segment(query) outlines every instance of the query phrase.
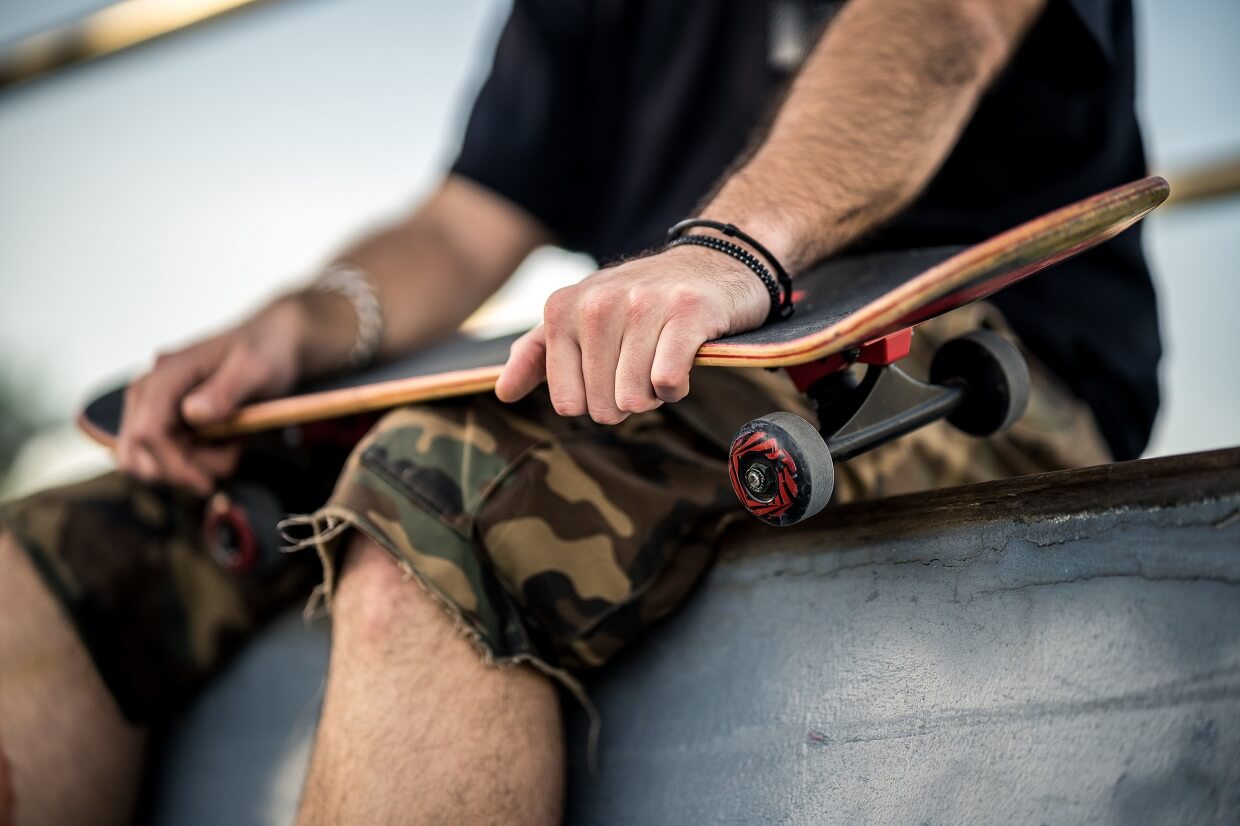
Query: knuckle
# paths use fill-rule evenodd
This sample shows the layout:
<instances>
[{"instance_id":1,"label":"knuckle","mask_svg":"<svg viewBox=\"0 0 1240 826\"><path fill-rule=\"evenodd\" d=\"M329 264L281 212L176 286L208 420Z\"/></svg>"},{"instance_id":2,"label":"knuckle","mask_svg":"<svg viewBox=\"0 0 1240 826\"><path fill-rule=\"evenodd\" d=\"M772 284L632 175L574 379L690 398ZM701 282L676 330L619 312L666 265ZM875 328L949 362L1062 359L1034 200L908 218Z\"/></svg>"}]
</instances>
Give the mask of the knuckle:
<instances>
[{"instance_id":1,"label":"knuckle","mask_svg":"<svg viewBox=\"0 0 1240 826\"><path fill-rule=\"evenodd\" d=\"M576 290L572 287L566 287L557 290L548 297L544 307L544 320L547 326L563 326L571 316L572 309L576 302Z\"/></svg>"},{"instance_id":2,"label":"knuckle","mask_svg":"<svg viewBox=\"0 0 1240 826\"><path fill-rule=\"evenodd\" d=\"M656 371L651 378L652 384L659 397L666 400L668 396L682 397L687 393L688 381L687 374L677 371Z\"/></svg>"},{"instance_id":3,"label":"knuckle","mask_svg":"<svg viewBox=\"0 0 1240 826\"><path fill-rule=\"evenodd\" d=\"M623 390L617 394L616 402L618 410L625 413L640 413L651 409L653 400L648 393L635 390Z\"/></svg>"},{"instance_id":4,"label":"knuckle","mask_svg":"<svg viewBox=\"0 0 1240 826\"><path fill-rule=\"evenodd\" d=\"M680 285L672 289L669 294L668 299L672 312L679 314L689 314L699 311L705 304L705 298L698 290L684 285Z\"/></svg>"},{"instance_id":5,"label":"knuckle","mask_svg":"<svg viewBox=\"0 0 1240 826\"><path fill-rule=\"evenodd\" d=\"M552 396L552 406L558 415L566 417L574 417L583 415L585 411L584 405L579 400L567 398Z\"/></svg>"},{"instance_id":6,"label":"knuckle","mask_svg":"<svg viewBox=\"0 0 1240 826\"><path fill-rule=\"evenodd\" d=\"M589 409L590 418L598 424L609 425L617 424L627 418L627 414L617 409L598 405L591 405Z\"/></svg>"},{"instance_id":7,"label":"knuckle","mask_svg":"<svg viewBox=\"0 0 1240 826\"><path fill-rule=\"evenodd\" d=\"M663 302L663 296L657 291L646 285L630 287L625 296L626 302L630 315L636 317L644 317L654 312Z\"/></svg>"},{"instance_id":8,"label":"knuckle","mask_svg":"<svg viewBox=\"0 0 1240 826\"><path fill-rule=\"evenodd\" d=\"M131 445L138 447L150 448L152 442L156 440L158 433L156 427L149 416L138 415L132 417L125 427L126 433Z\"/></svg>"},{"instance_id":9,"label":"knuckle","mask_svg":"<svg viewBox=\"0 0 1240 826\"><path fill-rule=\"evenodd\" d=\"M609 293L600 291L590 296L581 309L581 315L584 322L591 326L599 325L611 317L615 306L614 299Z\"/></svg>"}]
</instances>

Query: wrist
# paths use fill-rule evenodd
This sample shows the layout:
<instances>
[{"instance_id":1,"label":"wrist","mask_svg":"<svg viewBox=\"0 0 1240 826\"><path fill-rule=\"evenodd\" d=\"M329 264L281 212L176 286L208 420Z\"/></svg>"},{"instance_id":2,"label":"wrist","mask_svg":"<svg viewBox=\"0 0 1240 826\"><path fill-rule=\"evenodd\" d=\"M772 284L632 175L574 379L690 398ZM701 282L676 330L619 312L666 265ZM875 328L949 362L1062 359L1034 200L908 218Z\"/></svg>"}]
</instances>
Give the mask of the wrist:
<instances>
[{"instance_id":1,"label":"wrist","mask_svg":"<svg viewBox=\"0 0 1240 826\"><path fill-rule=\"evenodd\" d=\"M700 218L691 218L682 221L670 228L667 235L669 248L691 245L703 247L732 258L746 267L763 285L769 301L769 308L765 322L785 319L793 313L791 280L786 270L775 255L760 241L733 224Z\"/></svg>"},{"instance_id":2,"label":"wrist","mask_svg":"<svg viewBox=\"0 0 1240 826\"><path fill-rule=\"evenodd\" d=\"M308 287L274 301L267 311L267 322L280 328L292 345L301 376L315 376L347 369L358 369L370 363L379 352L384 337L382 312L378 294L370 274L354 266L340 262L323 270Z\"/></svg>"},{"instance_id":3,"label":"wrist","mask_svg":"<svg viewBox=\"0 0 1240 826\"><path fill-rule=\"evenodd\" d=\"M702 212L701 217L735 225L756 239L772 253L792 276L825 258L838 248L840 240L832 230L832 222L816 214L816 209L788 202L775 202L764 194L764 188L754 181L746 169L742 169L728 181Z\"/></svg>"},{"instance_id":4,"label":"wrist","mask_svg":"<svg viewBox=\"0 0 1240 826\"><path fill-rule=\"evenodd\" d=\"M299 378L315 377L337 371L347 365L351 349L356 338L357 318L350 302L344 296L309 289L281 296L271 303L258 314L253 321L282 343L293 360Z\"/></svg>"}]
</instances>

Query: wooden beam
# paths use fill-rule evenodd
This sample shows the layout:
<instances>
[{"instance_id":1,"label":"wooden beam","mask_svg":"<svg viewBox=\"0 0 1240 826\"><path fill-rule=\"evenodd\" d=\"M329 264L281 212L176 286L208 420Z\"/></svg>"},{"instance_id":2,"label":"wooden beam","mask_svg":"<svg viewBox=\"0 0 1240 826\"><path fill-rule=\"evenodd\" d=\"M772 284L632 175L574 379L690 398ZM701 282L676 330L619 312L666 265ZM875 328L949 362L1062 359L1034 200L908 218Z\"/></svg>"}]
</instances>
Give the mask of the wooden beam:
<instances>
[{"instance_id":1,"label":"wooden beam","mask_svg":"<svg viewBox=\"0 0 1240 826\"><path fill-rule=\"evenodd\" d=\"M256 4L266 0L123 0L72 22L25 38L0 53L0 89L4 89L65 67L106 56Z\"/></svg>"},{"instance_id":2,"label":"wooden beam","mask_svg":"<svg viewBox=\"0 0 1240 826\"><path fill-rule=\"evenodd\" d=\"M1171 184L1171 193L1167 202L1168 206L1179 206L1198 201L1221 198L1240 194L1240 151L1228 157L1222 157L1184 169L1172 172L1165 176Z\"/></svg>"}]
</instances>

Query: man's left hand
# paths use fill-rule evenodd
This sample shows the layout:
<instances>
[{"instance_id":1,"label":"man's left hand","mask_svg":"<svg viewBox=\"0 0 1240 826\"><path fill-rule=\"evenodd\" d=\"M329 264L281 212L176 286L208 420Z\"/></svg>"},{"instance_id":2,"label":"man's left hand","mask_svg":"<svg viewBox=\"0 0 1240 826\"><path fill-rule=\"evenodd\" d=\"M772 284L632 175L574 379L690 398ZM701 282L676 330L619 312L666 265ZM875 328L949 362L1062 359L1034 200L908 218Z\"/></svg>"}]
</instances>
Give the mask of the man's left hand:
<instances>
[{"instance_id":1,"label":"man's left hand","mask_svg":"<svg viewBox=\"0 0 1240 826\"><path fill-rule=\"evenodd\" d=\"M706 341L759 326L769 313L770 301L761 281L744 265L713 250L684 245L596 272L579 283L553 293L544 307L544 322L513 343L508 361L496 385L496 395L508 403L526 395L545 379L554 409L562 416L588 415L601 424L617 424L633 413L644 412L685 397L689 391L689 375L697 350Z\"/></svg>"}]
</instances>

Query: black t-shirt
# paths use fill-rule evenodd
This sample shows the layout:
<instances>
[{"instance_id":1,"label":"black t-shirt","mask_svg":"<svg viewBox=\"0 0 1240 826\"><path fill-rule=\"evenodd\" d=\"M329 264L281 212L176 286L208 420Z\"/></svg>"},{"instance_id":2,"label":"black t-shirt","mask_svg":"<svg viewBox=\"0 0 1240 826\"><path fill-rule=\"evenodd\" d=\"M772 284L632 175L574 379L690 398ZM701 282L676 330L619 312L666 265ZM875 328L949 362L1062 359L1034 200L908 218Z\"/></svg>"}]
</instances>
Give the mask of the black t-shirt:
<instances>
[{"instance_id":1,"label":"black t-shirt","mask_svg":"<svg viewBox=\"0 0 1240 826\"><path fill-rule=\"evenodd\" d=\"M517 0L498 43L490 76L478 95L454 169L514 202L541 220L565 246L605 261L654 247L670 224L691 214L768 121L788 80L789 21L828 17L837 4L772 0ZM1145 162L1133 104L1134 50L1130 0L1048 0L1047 8L999 79L991 86L951 155L923 194L903 213L849 251L975 243L1049 210L1144 175ZM1026 345L1091 407L1116 459L1134 458L1146 445L1158 404L1157 365L1161 352L1154 294L1142 253L1138 228L993 297Z\"/></svg>"}]
</instances>

